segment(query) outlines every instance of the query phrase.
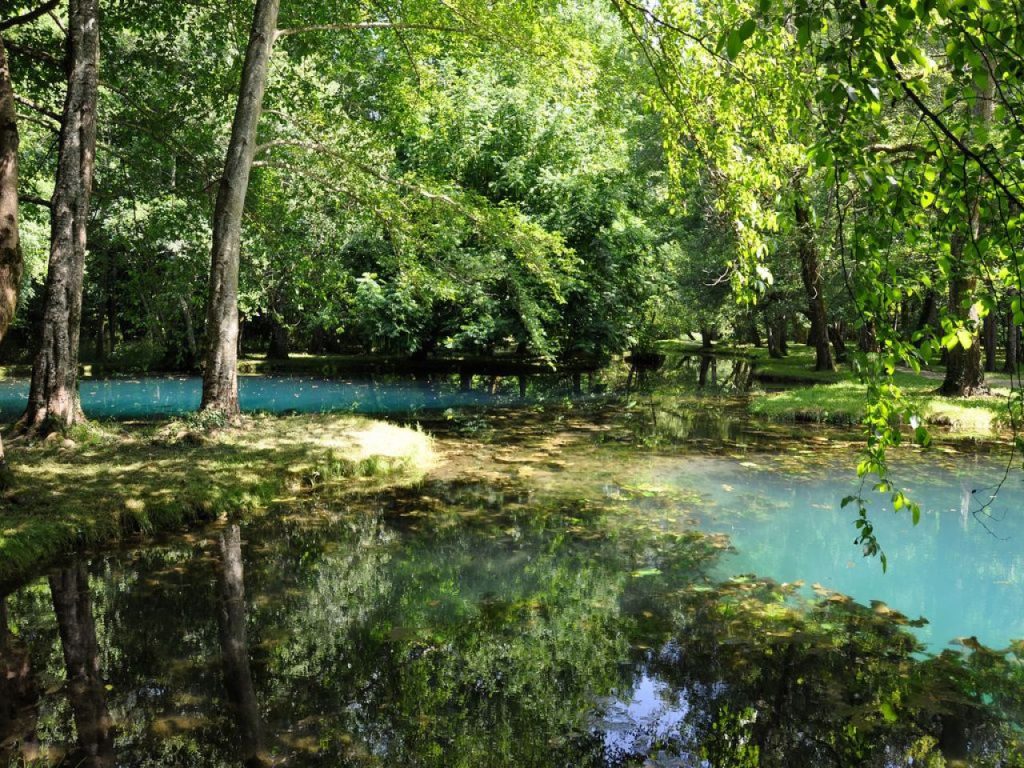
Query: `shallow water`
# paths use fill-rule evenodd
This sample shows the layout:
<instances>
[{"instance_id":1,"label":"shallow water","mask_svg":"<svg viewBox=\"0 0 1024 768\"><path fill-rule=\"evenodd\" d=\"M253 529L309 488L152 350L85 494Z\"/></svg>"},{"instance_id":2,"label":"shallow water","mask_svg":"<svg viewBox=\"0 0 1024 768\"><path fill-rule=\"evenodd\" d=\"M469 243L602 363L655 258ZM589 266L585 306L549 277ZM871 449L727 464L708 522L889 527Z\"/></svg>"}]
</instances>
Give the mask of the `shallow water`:
<instances>
[{"instance_id":1,"label":"shallow water","mask_svg":"<svg viewBox=\"0 0 1024 768\"><path fill-rule=\"evenodd\" d=\"M432 389L413 382L390 379L381 383L284 376L241 376L239 380L239 400L243 411L314 413L324 412L389 413L428 408L463 407L484 404L490 397L481 391L464 392L452 387ZM102 379L81 379L80 393L83 409L91 418L129 419L180 416L197 410L201 400L201 379L197 377L154 377ZM25 379L0 380L0 420L16 419L25 409L29 386Z\"/></svg>"},{"instance_id":2,"label":"shallow water","mask_svg":"<svg viewBox=\"0 0 1024 768\"><path fill-rule=\"evenodd\" d=\"M313 496L243 528L227 524L137 551L123 550L68 563L3 599L8 636L0 636L0 767L18 753L72 765L520 766L917 765L928 752L995 766L1011 748L1024 718L1022 646L1007 655L985 651L936 655L958 636L999 649L1024 636L1022 485L1015 473L984 513L979 505L1002 471L998 457L942 452L903 458L896 467L924 508L920 526L877 505L874 515L890 569L859 557L850 512L838 503L854 489L853 452L841 434L817 431L803 440L739 419L729 400L687 400L639 396L621 403L465 412L426 423L453 458L424 485L368 498Z\"/></svg>"}]
</instances>

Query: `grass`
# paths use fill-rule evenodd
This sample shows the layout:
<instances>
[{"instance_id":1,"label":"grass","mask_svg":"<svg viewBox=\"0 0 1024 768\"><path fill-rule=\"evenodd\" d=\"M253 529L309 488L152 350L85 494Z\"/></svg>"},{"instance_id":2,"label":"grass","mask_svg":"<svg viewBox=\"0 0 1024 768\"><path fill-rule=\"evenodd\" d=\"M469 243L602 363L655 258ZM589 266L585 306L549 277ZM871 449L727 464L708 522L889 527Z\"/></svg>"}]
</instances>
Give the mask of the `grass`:
<instances>
[{"instance_id":1,"label":"grass","mask_svg":"<svg viewBox=\"0 0 1024 768\"><path fill-rule=\"evenodd\" d=\"M865 387L848 366L838 365L836 372L814 371L814 349L801 344L791 344L789 356L779 359L769 357L766 349L749 346L716 345L713 349L716 355L747 359L754 365L754 380L770 387L768 391L758 390L751 393L747 408L752 415L769 420L819 423L848 426L860 423L865 411ZM986 397L954 398L940 396L936 392L942 381L943 371L939 369L917 373L907 370L898 370L893 378L926 425L941 428L956 436L965 437L998 438L1009 428L1007 398L1010 393L1010 382L1006 374L986 374L993 393ZM665 350L680 354L695 354L702 351L700 345L683 341L666 343Z\"/></svg>"},{"instance_id":2,"label":"grass","mask_svg":"<svg viewBox=\"0 0 1024 768\"><path fill-rule=\"evenodd\" d=\"M435 456L430 438L419 431L354 416L247 417L241 426L206 432L186 420L147 426L91 424L35 445L9 444L8 457L15 471L15 483L0 496L0 584L16 581L52 559L80 548L117 541L133 534L158 532L227 515L254 516L265 512L273 503L292 499L311 487L326 486L365 490L420 478L431 466Z\"/></svg>"}]
</instances>

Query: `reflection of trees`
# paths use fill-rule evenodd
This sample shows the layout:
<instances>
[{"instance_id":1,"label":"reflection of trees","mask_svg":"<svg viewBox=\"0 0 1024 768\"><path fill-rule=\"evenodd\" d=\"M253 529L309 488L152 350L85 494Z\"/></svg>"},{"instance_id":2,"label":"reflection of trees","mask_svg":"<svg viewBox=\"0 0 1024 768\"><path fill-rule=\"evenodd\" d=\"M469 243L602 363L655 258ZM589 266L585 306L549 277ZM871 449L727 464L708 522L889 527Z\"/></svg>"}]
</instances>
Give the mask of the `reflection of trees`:
<instances>
[{"instance_id":1,"label":"reflection of trees","mask_svg":"<svg viewBox=\"0 0 1024 768\"><path fill-rule=\"evenodd\" d=\"M0 765L30 763L38 758L39 748L36 733L38 715L35 706L35 700L38 693L27 648L20 645L10 633L7 611L7 599L0 597Z\"/></svg>"},{"instance_id":2,"label":"reflection of trees","mask_svg":"<svg viewBox=\"0 0 1024 768\"><path fill-rule=\"evenodd\" d=\"M224 680L228 698L235 713L241 749L243 764L252 767L267 766L271 762L264 749L262 725L250 667L246 622L244 575L241 547L241 533L238 524L231 524L220 536L220 560L218 574L220 601L218 616L224 668Z\"/></svg>"},{"instance_id":3,"label":"reflection of trees","mask_svg":"<svg viewBox=\"0 0 1024 768\"><path fill-rule=\"evenodd\" d=\"M81 758L76 764L86 766L104 766L113 764L113 726L106 702L104 685L100 669L99 654L87 573L84 565L78 564L53 574L49 580L54 610L57 619L66 671L68 696L73 712Z\"/></svg>"},{"instance_id":4,"label":"reflection of trees","mask_svg":"<svg viewBox=\"0 0 1024 768\"><path fill-rule=\"evenodd\" d=\"M982 765L1002 754L1015 741L996 708L988 705L994 695L1013 721L1019 721L1021 710L1020 673L1013 662L995 654L976 654L966 660L952 653L928 662L916 658L917 642L905 629L906 619L885 609L860 606L837 595L798 609L791 602L795 589L746 578L686 597L677 612L680 629L652 662L651 671L683 694L688 706L675 749L720 766L884 766L943 763L941 758L969 758L971 765Z\"/></svg>"}]
</instances>

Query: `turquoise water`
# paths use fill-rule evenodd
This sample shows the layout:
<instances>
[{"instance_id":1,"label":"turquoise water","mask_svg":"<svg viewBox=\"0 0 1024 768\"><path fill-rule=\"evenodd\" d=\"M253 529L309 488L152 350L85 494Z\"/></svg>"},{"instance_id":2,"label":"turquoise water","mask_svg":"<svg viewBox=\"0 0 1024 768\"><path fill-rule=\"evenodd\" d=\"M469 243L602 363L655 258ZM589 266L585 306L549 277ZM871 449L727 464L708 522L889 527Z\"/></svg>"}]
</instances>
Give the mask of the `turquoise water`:
<instances>
[{"instance_id":1,"label":"turquoise water","mask_svg":"<svg viewBox=\"0 0 1024 768\"><path fill-rule=\"evenodd\" d=\"M876 493L871 517L888 559L888 571L883 572L877 559L865 559L854 541L853 508L841 509L841 500L858 489L850 461L799 476L746 466L731 460L692 459L667 468L662 463L643 479L687 490L698 489L705 500L695 514L702 529L727 534L736 551L719 565L721 574L753 573L783 582L804 581L808 589L815 583L865 602L880 601L912 618L925 617L929 623L914 632L936 653L957 637L973 637L992 648L1005 648L1011 640L1024 638L1024 482L1016 464L993 501L990 493L1002 478L1006 466L996 458L962 454L937 466L926 458L911 466L897 467L897 477L904 477L910 493L922 506L921 522L915 527L908 512L894 513Z\"/></svg>"},{"instance_id":2,"label":"turquoise water","mask_svg":"<svg viewBox=\"0 0 1024 768\"><path fill-rule=\"evenodd\" d=\"M802 437L743 420L723 401L700 403L673 397L671 415L654 403L588 402L427 415L421 422L452 457L440 475L412 488L351 497L313 494L244 526L226 523L147 545L68 560L0 600L0 767L44 753L52 764L102 766L420 766L436 768L779 766L918 766L923 752L992 766L1019 745L1024 708L1021 647L1007 653L943 654L958 637L1001 650L1024 636L1024 486L1017 468L984 510L1006 467L995 454L938 451L895 461L896 476L923 508L920 525L876 502L872 514L890 565L887 574L855 546L854 512L839 503L857 488L850 436L818 430ZM408 410L436 404L494 402L478 393L291 379L244 379L243 406L268 410ZM93 415L143 416L184 411L198 403L198 381L184 379L83 383L83 399Z\"/></svg>"},{"instance_id":3,"label":"turquoise water","mask_svg":"<svg viewBox=\"0 0 1024 768\"><path fill-rule=\"evenodd\" d=\"M239 379L240 407L247 412L262 411L276 413L290 412L307 413L348 411L360 413L393 413L425 408L466 407L489 401L491 397L479 391L463 392L453 387L432 389L410 382L370 383L296 377L244 376ZM198 410L201 398L201 378L168 376L131 379L81 379L80 394L83 409L89 417L127 419L178 416ZM17 418L24 410L29 388L27 380L0 380L0 420Z\"/></svg>"}]
</instances>

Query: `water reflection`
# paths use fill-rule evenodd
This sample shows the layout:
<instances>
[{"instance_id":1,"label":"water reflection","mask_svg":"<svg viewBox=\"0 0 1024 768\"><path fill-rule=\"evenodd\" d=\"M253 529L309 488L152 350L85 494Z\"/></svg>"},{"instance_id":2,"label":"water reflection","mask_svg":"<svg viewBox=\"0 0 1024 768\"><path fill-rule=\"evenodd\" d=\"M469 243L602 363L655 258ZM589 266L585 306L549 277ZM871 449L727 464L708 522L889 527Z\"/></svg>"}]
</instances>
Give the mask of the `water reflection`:
<instances>
[{"instance_id":1,"label":"water reflection","mask_svg":"<svg viewBox=\"0 0 1024 768\"><path fill-rule=\"evenodd\" d=\"M229 700L235 713L242 761L246 768L262 768L272 763L265 750L263 728L250 666L249 648L247 636L244 576L240 526L231 523L221 534L219 540L220 560L218 572L218 582L220 603L218 613L221 647L224 665L225 685Z\"/></svg>"},{"instance_id":2,"label":"water reflection","mask_svg":"<svg viewBox=\"0 0 1024 768\"><path fill-rule=\"evenodd\" d=\"M72 763L87 768L101 768L114 764L114 736L112 719L108 710L99 654L88 575L83 565L79 564L51 575L49 582L55 616L58 624L67 678L67 694L73 713L77 742L77 750L70 759Z\"/></svg>"},{"instance_id":3,"label":"water reflection","mask_svg":"<svg viewBox=\"0 0 1024 768\"><path fill-rule=\"evenodd\" d=\"M39 745L36 731L38 715L35 705L39 692L35 679L28 649L10 632L9 625L7 599L3 597L0 601L0 766L18 763L27 764L39 759Z\"/></svg>"},{"instance_id":4,"label":"water reflection","mask_svg":"<svg viewBox=\"0 0 1024 768\"><path fill-rule=\"evenodd\" d=\"M44 755L71 754L64 764L194 766L481 766L906 765L964 750L977 765L1012 748L1014 737L1003 717L1019 723L1024 680L1012 657L986 652L924 660L905 619L832 595L807 602L795 587L749 577L716 582L708 577L721 553L721 539L651 523L640 500L548 502L518 486L438 482L376 500L322 501L242 531L236 524L180 543L96 559L89 568L74 566L50 577L53 599L49 618L38 598L45 581L9 596L10 617L24 641L6 639L3 668L17 671L3 683L23 692L13 718L7 714L4 744L31 742L19 734L38 733ZM110 712L117 712L116 756Z\"/></svg>"}]
</instances>

